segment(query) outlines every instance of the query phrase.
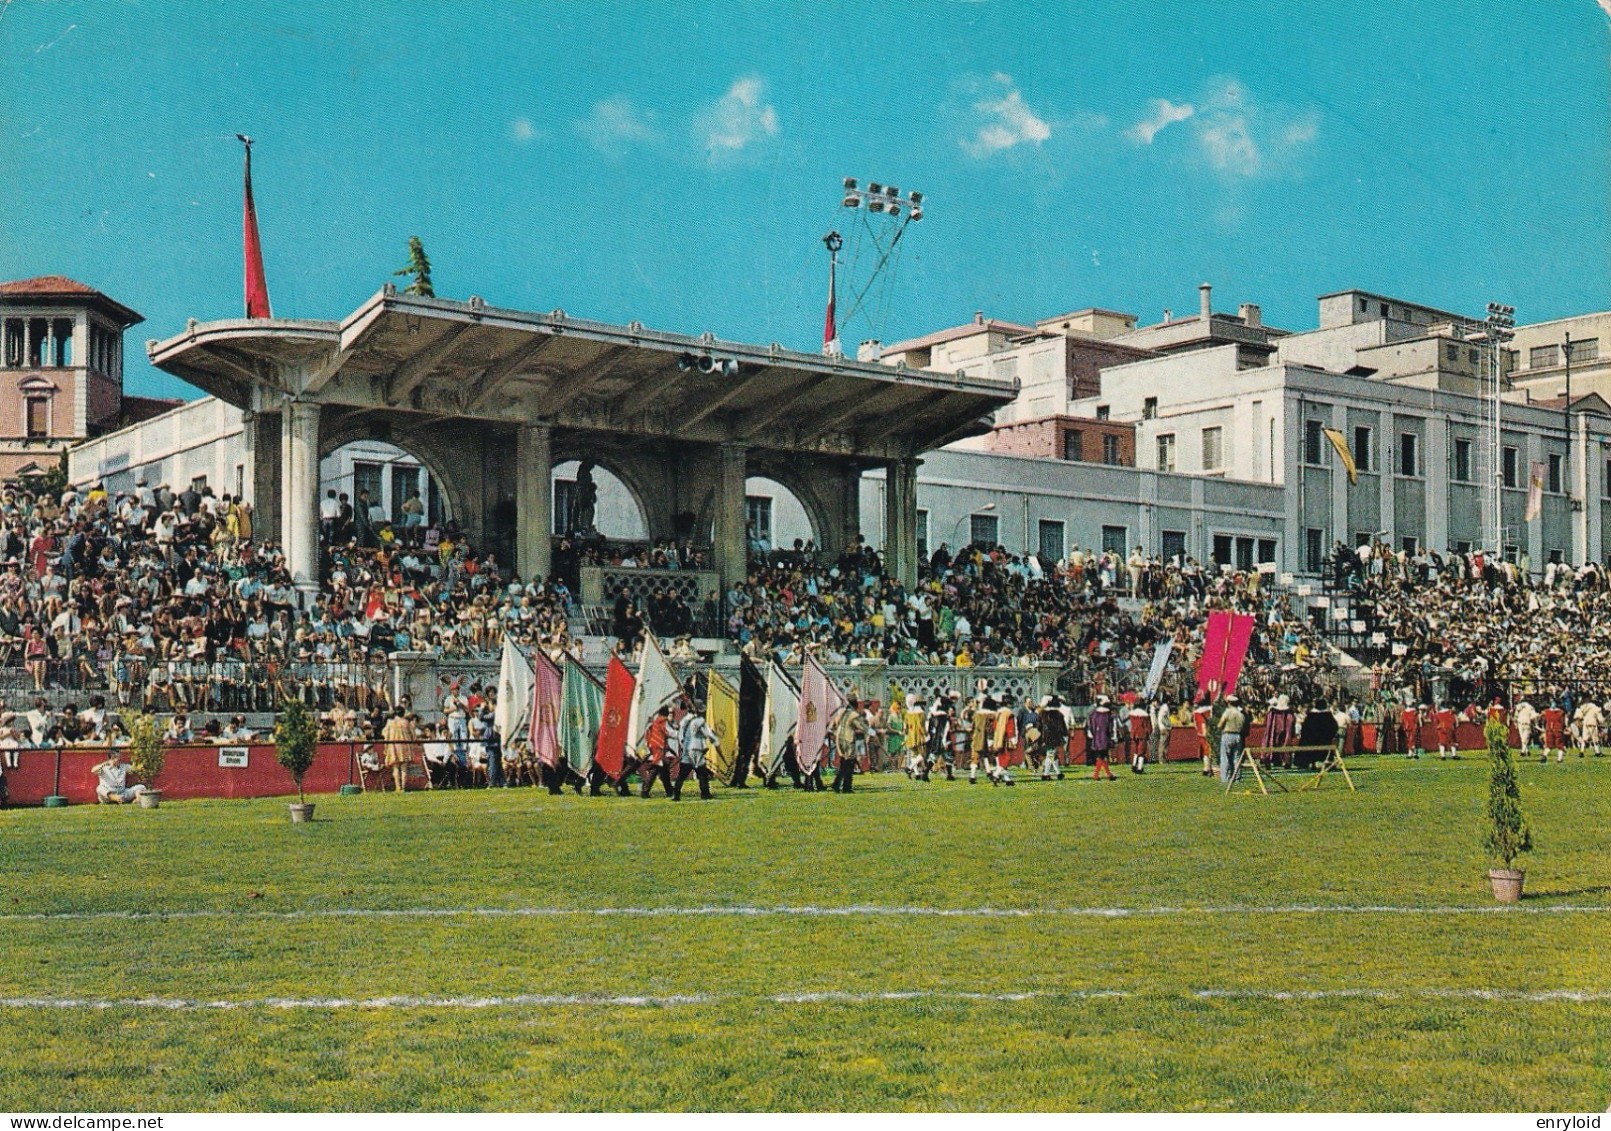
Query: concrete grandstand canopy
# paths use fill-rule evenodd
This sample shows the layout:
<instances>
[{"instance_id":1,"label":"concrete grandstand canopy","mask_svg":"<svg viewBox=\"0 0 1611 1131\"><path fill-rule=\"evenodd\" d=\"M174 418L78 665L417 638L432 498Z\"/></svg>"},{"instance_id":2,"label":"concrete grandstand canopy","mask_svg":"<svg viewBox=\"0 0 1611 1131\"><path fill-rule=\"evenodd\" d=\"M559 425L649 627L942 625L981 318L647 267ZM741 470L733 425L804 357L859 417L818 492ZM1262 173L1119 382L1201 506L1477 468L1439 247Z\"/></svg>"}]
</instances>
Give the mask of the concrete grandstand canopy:
<instances>
[{"instance_id":1,"label":"concrete grandstand canopy","mask_svg":"<svg viewBox=\"0 0 1611 1131\"><path fill-rule=\"evenodd\" d=\"M561 429L673 439L698 443L740 443L755 449L853 457L871 464L910 457L989 427L989 415L1012 400L1019 384L978 376L906 369L715 339L570 318L562 311L531 313L491 307L474 298L466 302L403 295L389 286L340 322L274 319L192 322L180 336L147 345L151 363L240 408L273 412L286 400L508 425L545 423Z\"/></svg>"}]
</instances>

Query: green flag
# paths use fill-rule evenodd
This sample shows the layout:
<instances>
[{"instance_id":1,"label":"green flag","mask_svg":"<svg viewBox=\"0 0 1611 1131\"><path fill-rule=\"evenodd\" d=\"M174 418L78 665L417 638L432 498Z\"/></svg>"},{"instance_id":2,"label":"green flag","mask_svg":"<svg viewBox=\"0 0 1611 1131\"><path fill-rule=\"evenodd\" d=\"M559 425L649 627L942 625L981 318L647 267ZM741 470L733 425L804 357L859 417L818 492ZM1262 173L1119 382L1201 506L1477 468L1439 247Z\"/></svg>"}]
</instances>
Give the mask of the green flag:
<instances>
[{"instance_id":1,"label":"green flag","mask_svg":"<svg viewBox=\"0 0 1611 1131\"><path fill-rule=\"evenodd\" d=\"M561 703L560 746L567 763L577 774L585 777L591 767L597 734L601 724L604 688L589 672L569 656L564 664Z\"/></svg>"}]
</instances>

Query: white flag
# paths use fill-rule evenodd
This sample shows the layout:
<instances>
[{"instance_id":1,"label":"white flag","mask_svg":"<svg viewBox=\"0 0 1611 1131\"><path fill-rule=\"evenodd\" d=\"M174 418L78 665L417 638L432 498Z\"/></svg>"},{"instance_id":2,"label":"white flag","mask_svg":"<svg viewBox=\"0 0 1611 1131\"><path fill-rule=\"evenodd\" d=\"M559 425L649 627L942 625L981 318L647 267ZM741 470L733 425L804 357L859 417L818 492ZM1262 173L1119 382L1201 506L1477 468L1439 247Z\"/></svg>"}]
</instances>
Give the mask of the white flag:
<instances>
[{"instance_id":1,"label":"white flag","mask_svg":"<svg viewBox=\"0 0 1611 1131\"><path fill-rule=\"evenodd\" d=\"M628 751L637 751L655 716L659 709L672 703L682 691L681 685L673 668L661 649L653 634L645 634L645 642L628 718Z\"/></svg>"},{"instance_id":2,"label":"white flag","mask_svg":"<svg viewBox=\"0 0 1611 1131\"><path fill-rule=\"evenodd\" d=\"M799 694L792 681L779 664L774 661L769 665L767 695L760 752L762 774L769 775L780 765L786 743L793 736L799 713Z\"/></svg>"},{"instance_id":3,"label":"white flag","mask_svg":"<svg viewBox=\"0 0 1611 1131\"><path fill-rule=\"evenodd\" d=\"M495 726L501 742L506 749L516 736L523 736L529 714L534 683L534 671L530 661L509 638L504 638L495 715Z\"/></svg>"}]
</instances>

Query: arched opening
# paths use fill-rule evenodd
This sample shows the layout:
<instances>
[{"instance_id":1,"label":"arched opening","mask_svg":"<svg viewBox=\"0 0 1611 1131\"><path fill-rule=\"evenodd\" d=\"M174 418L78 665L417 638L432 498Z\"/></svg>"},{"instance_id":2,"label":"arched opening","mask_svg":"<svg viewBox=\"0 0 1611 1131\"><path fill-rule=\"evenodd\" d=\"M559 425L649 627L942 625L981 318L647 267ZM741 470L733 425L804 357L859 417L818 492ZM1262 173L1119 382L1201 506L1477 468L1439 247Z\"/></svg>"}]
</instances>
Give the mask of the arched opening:
<instances>
[{"instance_id":1,"label":"arched opening","mask_svg":"<svg viewBox=\"0 0 1611 1131\"><path fill-rule=\"evenodd\" d=\"M375 439L355 439L341 444L321 457L319 497L323 508L330 492L353 508L355 527L371 529L377 536L384 527L401 536L414 529L441 526L456 517L447 485L419 457L392 443ZM367 513L358 515L359 508L367 506Z\"/></svg>"},{"instance_id":2,"label":"arched opening","mask_svg":"<svg viewBox=\"0 0 1611 1131\"><path fill-rule=\"evenodd\" d=\"M647 516L638 498L618 475L593 461L571 460L555 466L552 478L552 505L553 533L558 536L601 537L610 542L642 543L649 539Z\"/></svg>"},{"instance_id":3,"label":"arched opening","mask_svg":"<svg viewBox=\"0 0 1611 1131\"><path fill-rule=\"evenodd\" d=\"M763 555L779 549L786 550L793 548L796 541L814 543L816 548L823 548L822 533L816 520L799 497L788 487L774 479L763 476L746 477L746 533L752 555Z\"/></svg>"}]
</instances>

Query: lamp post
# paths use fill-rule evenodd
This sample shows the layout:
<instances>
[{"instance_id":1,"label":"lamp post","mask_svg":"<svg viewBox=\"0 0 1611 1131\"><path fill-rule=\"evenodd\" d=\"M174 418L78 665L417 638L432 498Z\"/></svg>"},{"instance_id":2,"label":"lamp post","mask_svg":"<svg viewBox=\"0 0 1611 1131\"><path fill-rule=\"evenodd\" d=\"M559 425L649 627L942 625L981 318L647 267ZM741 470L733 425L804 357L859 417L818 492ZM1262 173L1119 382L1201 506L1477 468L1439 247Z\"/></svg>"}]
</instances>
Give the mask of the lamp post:
<instances>
[{"instance_id":1,"label":"lamp post","mask_svg":"<svg viewBox=\"0 0 1611 1131\"><path fill-rule=\"evenodd\" d=\"M1489 366L1493 384L1492 485L1492 543L1495 553L1504 558L1504 527L1502 509L1503 496L1502 387L1502 355L1504 343L1513 338L1515 307L1496 303L1488 303L1484 328L1489 350Z\"/></svg>"}]
</instances>

